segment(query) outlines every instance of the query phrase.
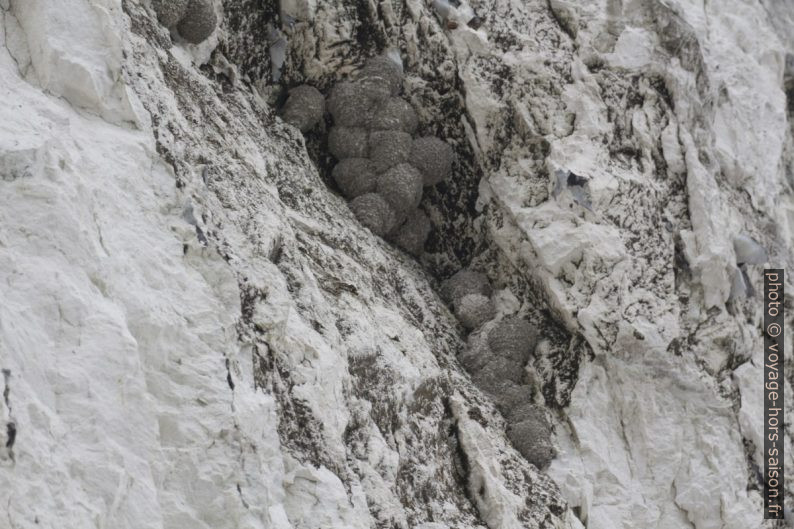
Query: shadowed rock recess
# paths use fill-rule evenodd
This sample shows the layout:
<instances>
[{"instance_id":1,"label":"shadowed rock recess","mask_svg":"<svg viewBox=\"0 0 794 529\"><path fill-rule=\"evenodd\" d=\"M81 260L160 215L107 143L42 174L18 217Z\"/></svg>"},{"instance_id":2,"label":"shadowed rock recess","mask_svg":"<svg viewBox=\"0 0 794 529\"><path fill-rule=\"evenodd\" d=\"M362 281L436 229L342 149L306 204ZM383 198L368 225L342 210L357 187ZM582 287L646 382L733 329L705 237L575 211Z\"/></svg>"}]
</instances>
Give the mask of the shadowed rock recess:
<instances>
[{"instance_id":1,"label":"shadowed rock recess","mask_svg":"<svg viewBox=\"0 0 794 529\"><path fill-rule=\"evenodd\" d=\"M0 2L0 82L6 103L0 110L0 527L335 529L499 529L772 528L762 520L762 270L794 267L794 4L774 1L580 0L4 0ZM785 426L786 466L794 470L791 424ZM789 359L785 393L790 413L794 367Z\"/></svg>"}]
</instances>

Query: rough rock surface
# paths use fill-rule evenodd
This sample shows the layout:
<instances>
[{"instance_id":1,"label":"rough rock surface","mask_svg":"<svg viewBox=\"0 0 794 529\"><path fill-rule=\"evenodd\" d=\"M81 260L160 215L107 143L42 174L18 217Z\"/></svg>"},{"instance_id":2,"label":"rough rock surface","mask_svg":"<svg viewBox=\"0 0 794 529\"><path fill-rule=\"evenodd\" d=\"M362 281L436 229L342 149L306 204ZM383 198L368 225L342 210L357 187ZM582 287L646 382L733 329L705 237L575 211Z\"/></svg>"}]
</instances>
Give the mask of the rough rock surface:
<instances>
[{"instance_id":1,"label":"rough rock surface","mask_svg":"<svg viewBox=\"0 0 794 529\"><path fill-rule=\"evenodd\" d=\"M768 253L768 266L794 269L794 77L791 3L776 1L477 0L449 8L442 21L428 1L361 2L225 0L217 32L198 47L176 44L145 2L134 0L0 0L0 83L5 104L0 116L0 527L233 528L663 528L763 528L757 468L761 463L761 303L758 297L730 297L737 264L734 237L748 236ZM359 226L344 201L326 186L335 161L274 116L279 87L271 85L267 24L279 25L288 45L281 83L328 88L390 46L401 50L406 98L417 111L418 134L443 138L456 150L456 177L426 190L421 206L434 226L420 264ZM473 380L463 369L465 345L457 321L437 296L438 280L470 265L488 273L499 318L521 317L540 330L536 350L499 398L549 409L555 456L545 474L516 452L486 386L504 384L496 359ZM558 169L587 178L588 208L571 193L552 194ZM762 266L747 264L746 279L759 292ZM790 426L786 433L788 470L794 468ZM789 360L786 396L791 407L793 366ZM278 11L300 14L280 25Z\"/></svg>"}]
</instances>

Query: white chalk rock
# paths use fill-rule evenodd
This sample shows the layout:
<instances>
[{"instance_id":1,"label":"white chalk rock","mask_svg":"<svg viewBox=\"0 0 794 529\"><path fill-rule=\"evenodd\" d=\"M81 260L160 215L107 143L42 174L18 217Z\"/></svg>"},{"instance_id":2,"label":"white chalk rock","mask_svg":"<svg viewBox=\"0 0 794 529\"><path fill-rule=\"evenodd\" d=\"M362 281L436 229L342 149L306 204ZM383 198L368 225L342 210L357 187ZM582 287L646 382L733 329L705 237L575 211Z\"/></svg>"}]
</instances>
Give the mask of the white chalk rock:
<instances>
[{"instance_id":1,"label":"white chalk rock","mask_svg":"<svg viewBox=\"0 0 794 529\"><path fill-rule=\"evenodd\" d=\"M115 2L107 0L110 6L103 6L104 2L89 3L82 0L64 0L55 6L46 0L14 1L10 4L14 7L5 17L9 26L19 28L19 38L8 41L8 53L18 61L22 57L23 75L49 93L62 97L77 107L94 113L114 123L136 122L138 118L128 88L122 81L123 42L119 36L122 25L120 20L111 16L109 9Z\"/></svg>"},{"instance_id":2,"label":"white chalk rock","mask_svg":"<svg viewBox=\"0 0 794 529\"><path fill-rule=\"evenodd\" d=\"M338 2L283 1L284 23L268 44L243 45L263 20L244 6L218 16L226 22L198 47L173 45L146 2L111 0L0 0L0 366L0 527L287 529L396 527L506 529L761 528L762 497L754 482L761 444L761 302L728 303L738 259L755 285L762 276L752 262L791 269L794 205L790 192L794 150L785 90L794 6L789 2L624 2L561 0L528 4L495 0L486 13L480 2L441 2L451 13L442 32L432 1L387 2L361 12ZM405 90L425 134L454 144L458 160L454 176L424 194L423 207L435 227L420 264L356 223L345 200L326 187L295 130L277 120L261 94L270 74L259 53L269 54L278 81L289 41L290 80L328 88L389 42L398 24ZM511 378L537 382L511 387L511 403L550 405L555 453L546 474L527 462L506 438L507 420L459 364L456 354L464 349L459 324L436 293L437 280L464 266L484 271L500 293L492 297L499 319L519 314L537 327L541 345ZM221 39L242 80L232 85L197 67ZM556 168L587 176L586 195L553 194ZM492 320L473 330L471 340L486 339ZM786 435L786 467L794 469L794 448ZM448 24L473 13L483 25ZM733 241L741 233L758 234L752 244ZM379 37L360 46L361 28ZM794 409L790 384L785 407Z\"/></svg>"}]
</instances>

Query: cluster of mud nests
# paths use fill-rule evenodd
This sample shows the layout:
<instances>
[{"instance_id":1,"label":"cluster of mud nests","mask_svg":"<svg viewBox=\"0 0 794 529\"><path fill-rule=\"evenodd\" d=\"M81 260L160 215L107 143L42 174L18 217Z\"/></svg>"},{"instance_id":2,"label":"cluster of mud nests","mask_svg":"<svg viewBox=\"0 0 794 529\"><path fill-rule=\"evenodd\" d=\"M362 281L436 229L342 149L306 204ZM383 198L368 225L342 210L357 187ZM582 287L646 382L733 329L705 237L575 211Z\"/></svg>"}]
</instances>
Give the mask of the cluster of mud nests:
<instances>
[{"instance_id":1,"label":"cluster of mud nests","mask_svg":"<svg viewBox=\"0 0 794 529\"><path fill-rule=\"evenodd\" d=\"M432 136L414 137L419 124L416 112L402 96L403 71L399 55L387 54L369 59L353 80L339 82L331 89L327 99L315 88L305 85L291 89L282 113L283 119L307 133L322 119L327 108L334 122L327 139L329 153L338 161L332 172L334 180L362 225L416 257L421 254L431 227L429 219L419 207L424 187L434 185L450 177L455 156L452 147L441 139Z\"/></svg>"}]
</instances>

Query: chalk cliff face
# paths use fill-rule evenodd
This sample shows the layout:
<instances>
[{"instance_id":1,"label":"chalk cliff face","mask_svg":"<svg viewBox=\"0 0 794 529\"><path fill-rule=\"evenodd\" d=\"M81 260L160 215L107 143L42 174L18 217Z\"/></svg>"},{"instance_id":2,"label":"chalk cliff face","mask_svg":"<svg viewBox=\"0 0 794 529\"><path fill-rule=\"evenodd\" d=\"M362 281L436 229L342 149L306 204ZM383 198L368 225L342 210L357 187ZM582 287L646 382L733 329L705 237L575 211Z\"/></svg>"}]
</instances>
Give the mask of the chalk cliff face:
<instances>
[{"instance_id":1,"label":"chalk cliff face","mask_svg":"<svg viewBox=\"0 0 794 529\"><path fill-rule=\"evenodd\" d=\"M794 269L794 7L789 2L640 0L435 0L227 0L214 4L220 27L196 46L161 26L148 0L0 0L0 369L0 527L245 528L738 528L761 527L761 273L764 266ZM391 48L398 49L405 69L405 95L420 116L419 134L440 135L455 148L454 178L427 190L422 205L434 227L422 258L414 259L361 227L331 183L325 123L305 136L276 116L286 87L307 82L325 92L372 56ZM440 281L465 266L485 272L494 286L497 317L521 316L537 327L541 339L525 373L538 390L530 397L551 419L556 456L545 472L528 463L505 437L505 420L456 359L467 346L466 333L437 294ZM749 264L734 247L736 238L757 242L768 253L767 264ZM786 435L787 467L794 470L789 428ZM283 62L274 43L287 41Z\"/></svg>"}]
</instances>

